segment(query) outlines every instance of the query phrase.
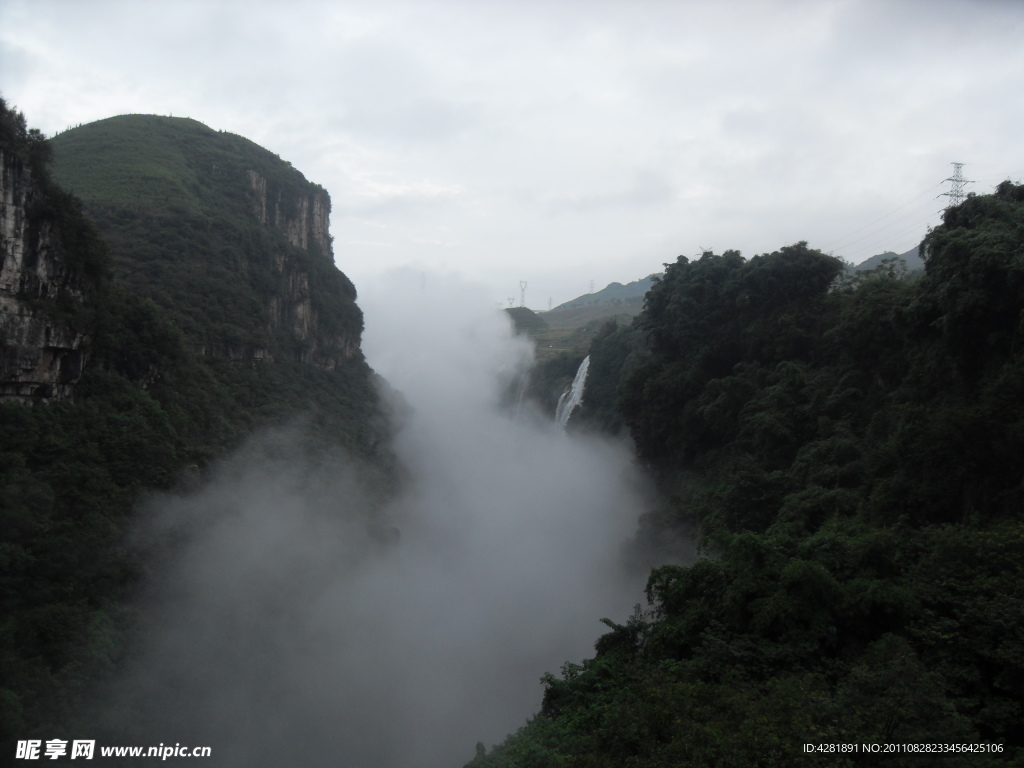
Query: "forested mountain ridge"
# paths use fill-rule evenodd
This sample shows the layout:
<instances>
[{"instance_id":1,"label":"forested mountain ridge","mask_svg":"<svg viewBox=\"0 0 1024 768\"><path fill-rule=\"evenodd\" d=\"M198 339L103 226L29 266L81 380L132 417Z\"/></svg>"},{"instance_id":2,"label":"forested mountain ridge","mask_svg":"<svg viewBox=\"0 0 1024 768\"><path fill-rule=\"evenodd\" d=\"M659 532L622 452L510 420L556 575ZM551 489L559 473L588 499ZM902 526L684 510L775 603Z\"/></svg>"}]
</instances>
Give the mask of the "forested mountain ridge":
<instances>
[{"instance_id":1,"label":"forested mountain ridge","mask_svg":"<svg viewBox=\"0 0 1024 768\"><path fill-rule=\"evenodd\" d=\"M301 361L330 369L358 352L362 321L351 282L335 266L329 229L330 199L328 193L280 158L243 137L215 131L192 119L144 115L123 115L77 127L52 138L55 180L81 198L110 248L114 273L127 287L158 304L193 341L199 353L249 360L272 358Z\"/></svg>"},{"instance_id":2,"label":"forested mountain ridge","mask_svg":"<svg viewBox=\"0 0 1024 768\"><path fill-rule=\"evenodd\" d=\"M640 527L640 550L654 554L673 531L698 532L704 556L691 566L661 565L653 570L647 588L648 607L598 640L595 657L546 677L542 710L530 723L470 766L618 766L919 765L920 754L803 753L803 744L962 744L972 751L928 754L929 765L1021 764L1024 745L1024 479L1019 458L1024 454L1024 188L1005 181L993 195L969 197L923 240L927 272L917 281L886 267L861 275L846 274L842 262L798 244L746 260L735 251L676 261L647 295L644 311L630 328L609 327L594 341L585 405L592 424L624 423L668 499Z\"/></svg>"},{"instance_id":3,"label":"forested mountain ridge","mask_svg":"<svg viewBox=\"0 0 1024 768\"><path fill-rule=\"evenodd\" d=\"M322 467L344 455L361 466L361 477L373 493L385 494L393 479L388 429L373 374L358 348L362 323L352 284L333 264L327 232L328 197L283 161L243 139L219 134L191 121L118 119L90 133L89 125L61 135L56 143L27 128L24 117L0 102L0 152L31 171L19 176L28 224L23 239L4 238L3 264L35 242L32 232L51 232L64 273L81 277L24 303L27 312L55 319L77 333L80 374L58 398L45 389L0 403L0 737L8 760L16 739L51 738L69 725L90 688L119 669L131 651L137 616L132 598L156 561L127 544L127 534L138 521L138 502L153 493L180 493L201 483L216 462L262 429L291 424L297 436L287 447L296 462ZM0 338L4 360L30 358L34 342L44 354L58 336L42 334ZM37 266L21 258L21 285L39 286ZM86 204L62 190L52 178L66 172ZM47 160L57 143L57 153L69 166L53 174ZM98 142L74 145L79 130Z\"/></svg>"},{"instance_id":4,"label":"forested mountain ridge","mask_svg":"<svg viewBox=\"0 0 1024 768\"><path fill-rule=\"evenodd\" d=\"M603 305L623 305L642 304L643 298L660 274L654 274L624 285L617 282L611 283L599 291L583 295L559 305L550 311L563 310L586 306Z\"/></svg>"}]
</instances>

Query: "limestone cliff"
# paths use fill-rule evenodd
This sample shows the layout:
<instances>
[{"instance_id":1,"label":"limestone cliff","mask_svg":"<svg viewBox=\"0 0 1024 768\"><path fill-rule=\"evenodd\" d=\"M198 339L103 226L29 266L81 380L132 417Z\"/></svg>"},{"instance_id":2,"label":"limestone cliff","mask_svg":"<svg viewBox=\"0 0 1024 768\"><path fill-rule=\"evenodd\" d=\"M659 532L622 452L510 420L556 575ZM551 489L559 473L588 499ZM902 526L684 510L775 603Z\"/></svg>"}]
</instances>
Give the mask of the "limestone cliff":
<instances>
[{"instance_id":1,"label":"limestone cliff","mask_svg":"<svg viewBox=\"0 0 1024 768\"><path fill-rule=\"evenodd\" d=\"M75 128L53 138L55 178L84 200L86 208L110 246L115 277L162 308L188 336L199 355L257 365L267 362L299 362L330 371L360 357L362 318L351 282L335 265L329 228L331 203L328 193L278 156L240 136L213 130L195 120L147 115L124 115Z\"/></svg>"},{"instance_id":2,"label":"limestone cliff","mask_svg":"<svg viewBox=\"0 0 1024 768\"><path fill-rule=\"evenodd\" d=\"M247 170L247 176L254 195L253 202L253 211L261 224L271 226L281 232L292 245L306 250L311 242L315 242L323 252L333 257L329 232L330 198L325 190L313 188L300 196L298 200L292 202L295 213L289 216L285 209L282 198L283 193L280 188L276 189L273 199L268 201L267 197L268 183L266 177L253 170Z\"/></svg>"},{"instance_id":3,"label":"limestone cliff","mask_svg":"<svg viewBox=\"0 0 1024 768\"><path fill-rule=\"evenodd\" d=\"M80 265L71 264L60 214L68 211L47 211L45 180L37 177L24 147L18 147L18 136L6 131L0 138L0 399L36 402L69 397L81 376L88 351L88 336L76 317L84 302L87 286Z\"/></svg>"},{"instance_id":4,"label":"limestone cliff","mask_svg":"<svg viewBox=\"0 0 1024 768\"><path fill-rule=\"evenodd\" d=\"M347 335L324 339L320 333L322 323L319 310L312 298L309 270L286 249L279 246L275 249L274 267L278 281L277 290L267 301L272 329L289 331L303 345L300 354L301 362L328 369L336 367L342 359L359 353L359 338ZM314 185L306 185L303 189L286 192L280 185L268 184L268 179L257 171L249 169L245 172L250 186L253 214L260 224L282 235L290 246L306 252L325 266L334 266L332 239L329 233L331 202L328 192ZM258 360L268 356L266 350L254 350L253 356Z\"/></svg>"}]
</instances>

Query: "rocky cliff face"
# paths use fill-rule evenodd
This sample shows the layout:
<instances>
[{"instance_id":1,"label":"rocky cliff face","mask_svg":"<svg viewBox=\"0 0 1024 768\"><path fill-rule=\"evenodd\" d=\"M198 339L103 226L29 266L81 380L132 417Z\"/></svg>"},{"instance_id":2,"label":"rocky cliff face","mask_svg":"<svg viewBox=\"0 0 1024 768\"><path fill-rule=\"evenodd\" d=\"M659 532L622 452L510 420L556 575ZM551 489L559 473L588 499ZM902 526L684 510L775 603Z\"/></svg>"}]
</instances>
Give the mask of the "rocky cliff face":
<instances>
[{"instance_id":1,"label":"rocky cliff face","mask_svg":"<svg viewBox=\"0 0 1024 768\"><path fill-rule=\"evenodd\" d=\"M326 191L315 188L296 199L288 201L295 210L294 214L289 216L285 211L283 191L279 188L273 192L272 199L268 200L268 182L264 176L253 170L248 170L247 175L253 196L253 211L262 225L268 225L284 234L291 244L302 249L308 249L310 243L316 243L322 252L333 257L329 232L330 198Z\"/></svg>"},{"instance_id":2,"label":"rocky cliff face","mask_svg":"<svg viewBox=\"0 0 1024 768\"><path fill-rule=\"evenodd\" d=\"M69 397L81 376L87 353L87 336L81 329L77 329L69 316L84 299L83 283L75 270L68 268L54 221L32 215L32 208L41 192L24 157L6 147L0 147L0 399L36 402Z\"/></svg>"},{"instance_id":3,"label":"rocky cliff face","mask_svg":"<svg viewBox=\"0 0 1024 768\"><path fill-rule=\"evenodd\" d=\"M125 115L74 128L51 139L54 178L80 199L108 245L114 278L139 296L152 300L187 336L199 356L229 359L254 366L265 362L300 363L330 370L359 359L362 320L351 281L336 268L329 231L331 204L329 194L275 154L242 137L212 129L194 120L147 115Z\"/></svg>"},{"instance_id":4,"label":"rocky cliff face","mask_svg":"<svg viewBox=\"0 0 1024 768\"><path fill-rule=\"evenodd\" d=\"M324 334L319 310L314 303L310 286L310 271L280 247L275 253L275 267L280 284L277 295L271 297L268 306L272 327L289 330L302 343L301 362L332 370L345 359L359 353L360 336L350 334ZM324 267L334 268L334 255L329 231L331 202L326 190L310 185L300 193L289 195L282 189L268 184L267 178L254 170L247 170L247 176L252 197L252 211L261 224L283 235L290 245L307 252L311 259L322 261ZM252 352L253 359L265 359L270 356L267 351L258 349Z\"/></svg>"}]
</instances>

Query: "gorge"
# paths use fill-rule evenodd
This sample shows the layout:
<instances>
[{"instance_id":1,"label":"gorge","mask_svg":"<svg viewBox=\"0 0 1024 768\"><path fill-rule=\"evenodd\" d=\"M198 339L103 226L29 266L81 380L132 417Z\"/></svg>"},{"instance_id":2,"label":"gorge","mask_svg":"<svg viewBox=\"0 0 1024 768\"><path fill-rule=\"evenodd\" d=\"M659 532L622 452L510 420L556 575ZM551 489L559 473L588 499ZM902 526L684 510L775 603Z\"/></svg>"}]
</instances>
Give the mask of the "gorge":
<instances>
[{"instance_id":1,"label":"gorge","mask_svg":"<svg viewBox=\"0 0 1024 768\"><path fill-rule=\"evenodd\" d=\"M463 763L479 740L497 742L540 707L540 675L590 651L603 615L622 619L636 601L644 575L628 568L621 553L648 501L625 446L595 437L570 436L524 401L515 414L504 402L509 383L526 377L533 349L474 287L454 276L399 273L366 288L357 308L353 285L332 265L328 194L256 145L184 119L124 115L72 130L53 139L53 176L77 192L109 250L94 294L83 295L82 389L66 392L60 410L9 403L3 409L5 448L19 452L22 469L5 474L5 487L35 525L7 541L30 556L8 578L23 594L6 605L20 632L7 636L20 715L7 720L13 738L72 724L106 743L178 742L210 745L220 765L279 765L298 758L315 765L329 755L345 764L445 766ZM41 446L55 426L67 443L63 456L100 437L88 468L109 483L100 494L81 488ZM48 567L61 529L82 553L56 570ZM60 689L77 691L56 707L36 682L43 668ZM53 615L67 624L41 659L28 638L54 631ZM99 519L109 531L98 543L87 535ZM95 572L116 574L114 581L97 583ZM92 421L84 431L73 424L87 413Z\"/></svg>"},{"instance_id":2,"label":"gorge","mask_svg":"<svg viewBox=\"0 0 1024 768\"><path fill-rule=\"evenodd\" d=\"M858 272L802 241L747 258L735 250L679 258L651 283L637 318L609 321L586 337L587 348L552 351L543 360L481 293L458 276L408 268L356 289L333 262L328 194L268 150L190 120L134 115L100 121L46 140L3 104L3 397L0 401L0 617L0 727L5 744L82 732L105 744L189 742L211 746L218 765L363 764L387 768L468 764L473 768L704 765L855 765L852 756L799 752L807 742L961 744L941 759L978 768L1019 761L1024 747L1024 541L1020 521L1024 443L1024 186L1009 181L951 206L922 242L923 275L885 267ZM917 754L886 755L886 767L917 765Z\"/></svg>"}]
</instances>

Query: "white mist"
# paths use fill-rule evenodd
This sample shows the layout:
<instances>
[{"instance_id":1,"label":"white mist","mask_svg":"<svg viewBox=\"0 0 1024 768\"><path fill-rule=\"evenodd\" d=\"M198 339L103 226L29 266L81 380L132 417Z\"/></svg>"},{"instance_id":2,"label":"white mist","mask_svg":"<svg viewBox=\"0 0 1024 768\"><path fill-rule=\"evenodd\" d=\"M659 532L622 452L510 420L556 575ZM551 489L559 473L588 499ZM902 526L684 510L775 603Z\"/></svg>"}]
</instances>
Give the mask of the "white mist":
<instances>
[{"instance_id":1,"label":"white mist","mask_svg":"<svg viewBox=\"0 0 1024 768\"><path fill-rule=\"evenodd\" d=\"M619 445L565 434L555 422L502 407L503 395L533 359L530 343L514 336L505 314L455 278L405 271L367 288L360 299L366 318L364 349L371 364L401 395L403 419L393 447L408 475L402 493L384 512L401 536L387 547L368 536L357 468L326 473L289 457L287 448L253 449L228 461L215 480L189 498L162 502L154 513L160 530L188 531L192 539L166 578L158 608L151 611L149 642L132 675L116 689L107 722L129 720L139 739L211 745L220 766L342 765L351 768L457 768L472 758L477 740L491 745L522 725L541 705L540 675L591 655L605 616L622 622L641 597L642 577L623 573L619 555L643 508L628 453Z\"/></svg>"}]
</instances>

